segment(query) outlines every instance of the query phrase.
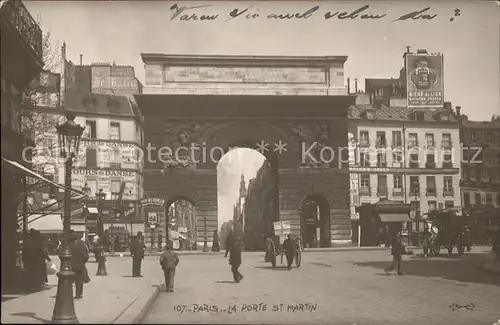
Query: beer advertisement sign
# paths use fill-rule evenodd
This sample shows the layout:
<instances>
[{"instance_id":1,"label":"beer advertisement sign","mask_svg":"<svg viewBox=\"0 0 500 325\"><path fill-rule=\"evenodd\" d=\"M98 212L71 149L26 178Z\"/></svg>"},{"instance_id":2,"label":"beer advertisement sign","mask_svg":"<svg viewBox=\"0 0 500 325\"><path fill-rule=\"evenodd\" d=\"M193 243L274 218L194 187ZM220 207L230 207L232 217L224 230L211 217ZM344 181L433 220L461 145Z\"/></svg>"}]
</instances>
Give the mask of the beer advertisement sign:
<instances>
[{"instance_id":1,"label":"beer advertisement sign","mask_svg":"<svg viewBox=\"0 0 500 325\"><path fill-rule=\"evenodd\" d=\"M423 108L427 107L432 108L443 107L444 101L443 65L443 55L421 55L409 54L406 56L407 88L407 106L411 108Z\"/></svg>"}]
</instances>

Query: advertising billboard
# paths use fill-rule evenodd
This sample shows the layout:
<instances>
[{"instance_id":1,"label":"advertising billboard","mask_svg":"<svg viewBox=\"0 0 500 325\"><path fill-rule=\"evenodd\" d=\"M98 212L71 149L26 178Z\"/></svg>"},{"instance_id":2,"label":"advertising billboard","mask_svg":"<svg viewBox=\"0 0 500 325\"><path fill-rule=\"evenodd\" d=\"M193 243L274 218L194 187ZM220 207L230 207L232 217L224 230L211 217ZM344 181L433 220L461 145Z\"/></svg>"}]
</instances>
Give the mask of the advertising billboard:
<instances>
[{"instance_id":1,"label":"advertising billboard","mask_svg":"<svg viewBox=\"0 0 500 325\"><path fill-rule=\"evenodd\" d=\"M443 107L444 101L443 63L443 55L423 55L409 54L406 56L407 90L407 106L411 108L430 108Z\"/></svg>"}]
</instances>

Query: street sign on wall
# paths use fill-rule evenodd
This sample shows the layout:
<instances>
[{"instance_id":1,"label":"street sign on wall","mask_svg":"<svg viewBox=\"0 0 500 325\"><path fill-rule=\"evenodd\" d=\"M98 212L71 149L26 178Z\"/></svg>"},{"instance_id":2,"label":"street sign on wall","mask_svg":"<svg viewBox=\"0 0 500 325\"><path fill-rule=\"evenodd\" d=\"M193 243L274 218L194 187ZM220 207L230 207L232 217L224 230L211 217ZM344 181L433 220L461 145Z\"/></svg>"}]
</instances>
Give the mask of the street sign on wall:
<instances>
[{"instance_id":1,"label":"street sign on wall","mask_svg":"<svg viewBox=\"0 0 500 325\"><path fill-rule=\"evenodd\" d=\"M428 55L406 54L406 70L407 92L407 106L411 108L432 108L443 107L444 103L443 61L443 55Z\"/></svg>"}]
</instances>

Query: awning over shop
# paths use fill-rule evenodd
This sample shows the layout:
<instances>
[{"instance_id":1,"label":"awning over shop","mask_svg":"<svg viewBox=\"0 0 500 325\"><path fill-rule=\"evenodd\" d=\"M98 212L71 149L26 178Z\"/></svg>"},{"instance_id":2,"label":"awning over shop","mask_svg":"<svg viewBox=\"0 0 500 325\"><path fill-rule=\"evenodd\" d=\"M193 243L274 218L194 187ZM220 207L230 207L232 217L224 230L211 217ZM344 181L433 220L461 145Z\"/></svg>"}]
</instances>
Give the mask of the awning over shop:
<instances>
[{"instance_id":1,"label":"awning over shop","mask_svg":"<svg viewBox=\"0 0 500 325\"><path fill-rule=\"evenodd\" d=\"M381 213L379 215L382 223L383 222L407 222L411 220L407 214L397 213L393 214Z\"/></svg>"},{"instance_id":2,"label":"awning over shop","mask_svg":"<svg viewBox=\"0 0 500 325\"><path fill-rule=\"evenodd\" d=\"M65 187L52 181L45 178L19 163L2 157L3 162L4 161L11 166L15 168L21 172L26 176L28 176L33 177L64 190L65 190ZM86 194L77 190L73 189L71 189L72 194L76 196L86 196Z\"/></svg>"},{"instance_id":3,"label":"awning over shop","mask_svg":"<svg viewBox=\"0 0 500 325\"><path fill-rule=\"evenodd\" d=\"M98 214L99 212L97 208L95 207L87 207L87 209L88 213L93 214Z\"/></svg>"},{"instance_id":4,"label":"awning over shop","mask_svg":"<svg viewBox=\"0 0 500 325\"><path fill-rule=\"evenodd\" d=\"M63 231L63 227L62 216L61 214L50 214L46 215L36 214L30 216L28 222L28 229L34 229L39 231L42 233L59 233Z\"/></svg>"}]
</instances>

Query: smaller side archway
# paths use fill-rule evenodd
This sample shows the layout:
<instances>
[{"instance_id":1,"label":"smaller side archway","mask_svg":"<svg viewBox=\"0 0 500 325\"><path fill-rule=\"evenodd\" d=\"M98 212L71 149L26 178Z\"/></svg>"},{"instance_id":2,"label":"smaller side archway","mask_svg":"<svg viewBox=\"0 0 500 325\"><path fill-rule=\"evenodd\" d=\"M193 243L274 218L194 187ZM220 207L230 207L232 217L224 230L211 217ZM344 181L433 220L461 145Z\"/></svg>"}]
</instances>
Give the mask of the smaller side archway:
<instances>
[{"instance_id":1,"label":"smaller side archway","mask_svg":"<svg viewBox=\"0 0 500 325\"><path fill-rule=\"evenodd\" d=\"M324 196L317 194L309 195L304 198L299 205L301 225L301 236L305 247L331 247L331 242L330 225L331 221L330 214L330 205L328 201Z\"/></svg>"},{"instance_id":2,"label":"smaller side archway","mask_svg":"<svg viewBox=\"0 0 500 325\"><path fill-rule=\"evenodd\" d=\"M196 205L192 200L186 197L181 196L172 198L166 201L166 208L165 233L168 239L173 242L174 249L185 250L196 250L197 248L198 234L196 212Z\"/></svg>"}]
</instances>

